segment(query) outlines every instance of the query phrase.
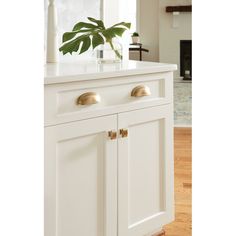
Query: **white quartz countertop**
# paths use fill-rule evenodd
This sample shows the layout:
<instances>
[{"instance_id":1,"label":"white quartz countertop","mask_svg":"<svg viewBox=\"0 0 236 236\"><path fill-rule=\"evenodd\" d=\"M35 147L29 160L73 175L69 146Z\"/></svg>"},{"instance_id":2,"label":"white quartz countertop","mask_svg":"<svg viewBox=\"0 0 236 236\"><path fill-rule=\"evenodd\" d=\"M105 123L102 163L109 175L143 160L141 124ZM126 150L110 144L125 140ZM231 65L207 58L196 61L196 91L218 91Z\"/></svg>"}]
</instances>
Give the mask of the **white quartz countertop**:
<instances>
[{"instance_id":1,"label":"white quartz countertop","mask_svg":"<svg viewBox=\"0 0 236 236\"><path fill-rule=\"evenodd\" d=\"M104 64L97 64L96 61L83 61L72 63L49 63L45 65L45 77L44 84L50 84L71 82L87 80L107 78L132 75L141 74L152 73L173 71L177 69L177 66L173 64L169 64L150 62L146 62L134 61L128 60L130 61L123 61L122 63Z\"/></svg>"}]
</instances>

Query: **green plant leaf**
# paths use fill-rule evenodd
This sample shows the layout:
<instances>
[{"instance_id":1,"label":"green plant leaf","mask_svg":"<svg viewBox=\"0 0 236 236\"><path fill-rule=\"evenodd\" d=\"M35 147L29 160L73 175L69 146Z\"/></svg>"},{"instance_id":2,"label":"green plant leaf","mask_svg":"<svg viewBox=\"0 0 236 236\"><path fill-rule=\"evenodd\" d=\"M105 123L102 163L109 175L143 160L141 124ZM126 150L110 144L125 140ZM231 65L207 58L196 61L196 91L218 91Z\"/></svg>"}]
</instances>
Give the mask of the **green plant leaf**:
<instances>
[{"instance_id":1,"label":"green plant leaf","mask_svg":"<svg viewBox=\"0 0 236 236\"><path fill-rule=\"evenodd\" d=\"M82 41L83 43L81 48L79 54L81 54L88 50L91 44L91 40L89 36L85 37L82 39Z\"/></svg>"},{"instance_id":2,"label":"green plant leaf","mask_svg":"<svg viewBox=\"0 0 236 236\"><path fill-rule=\"evenodd\" d=\"M72 52L74 52L78 51L80 45L82 41L81 41L80 37L77 37L77 38L69 42L62 45L59 49L59 51L62 51L63 55L67 54L68 53L72 54Z\"/></svg>"},{"instance_id":3,"label":"green plant leaf","mask_svg":"<svg viewBox=\"0 0 236 236\"><path fill-rule=\"evenodd\" d=\"M64 56L67 53L73 54L71 53L76 52L79 50L81 43L82 45L79 55L80 54L84 52L89 48L91 44L91 40L88 34L86 35L82 35L66 43L59 48L59 51L62 51Z\"/></svg>"},{"instance_id":4,"label":"green plant leaf","mask_svg":"<svg viewBox=\"0 0 236 236\"><path fill-rule=\"evenodd\" d=\"M135 31L132 35L132 37L138 37L140 35L136 32Z\"/></svg>"},{"instance_id":5,"label":"green plant leaf","mask_svg":"<svg viewBox=\"0 0 236 236\"><path fill-rule=\"evenodd\" d=\"M103 31L102 32L103 36L105 37L107 42L112 41L110 40L116 36L112 30L108 29Z\"/></svg>"},{"instance_id":6,"label":"green plant leaf","mask_svg":"<svg viewBox=\"0 0 236 236\"><path fill-rule=\"evenodd\" d=\"M105 43L103 38L100 34L96 33L98 34L94 34L92 38L92 43L93 49L97 47L97 46Z\"/></svg>"},{"instance_id":7,"label":"green plant leaf","mask_svg":"<svg viewBox=\"0 0 236 236\"><path fill-rule=\"evenodd\" d=\"M126 28L130 29L131 25L131 23L121 22L119 23L118 23L112 26L111 28L118 26L125 26Z\"/></svg>"},{"instance_id":8,"label":"green plant leaf","mask_svg":"<svg viewBox=\"0 0 236 236\"><path fill-rule=\"evenodd\" d=\"M109 42L111 47L116 53L117 55L121 57L119 53L114 48L112 42L112 38L118 36L122 36L124 32L128 28L132 25L130 23L122 22L116 24L111 27L106 29L104 25L103 21L95 19L91 17L87 19L93 23L79 22L74 26L73 31L64 33L62 38L63 44L59 49L64 55L68 53L73 54L71 53L79 51L79 54L81 54L88 50L92 44L93 49L100 45L105 43L104 40L105 37L106 42Z\"/></svg>"},{"instance_id":9,"label":"green plant leaf","mask_svg":"<svg viewBox=\"0 0 236 236\"><path fill-rule=\"evenodd\" d=\"M122 36L122 35L126 29L125 28L115 27L110 27L112 28L108 28L107 30L102 31L102 33L106 39L108 41L109 41L113 38L117 36Z\"/></svg>"},{"instance_id":10,"label":"green plant leaf","mask_svg":"<svg viewBox=\"0 0 236 236\"><path fill-rule=\"evenodd\" d=\"M97 20L91 17L88 17L88 21L89 20L92 22L96 23L101 29L105 29L105 28L104 24L102 20Z\"/></svg>"},{"instance_id":11,"label":"green plant leaf","mask_svg":"<svg viewBox=\"0 0 236 236\"><path fill-rule=\"evenodd\" d=\"M91 32L91 29L87 29L89 30L80 30L69 32L65 32L63 35L62 41L63 43L70 40L76 36L76 35L80 33Z\"/></svg>"},{"instance_id":12,"label":"green plant leaf","mask_svg":"<svg viewBox=\"0 0 236 236\"><path fill-rule=\"evenodd\" d=\"M115 27L116 28L111 28L114 32L116 35L121 37L126 29L125 28Z\"/></svg>"},{"instance_id":13,"label":"green plant leaf","mask_svg":"<svg viewBox=\"0 0 236 236\"><path fill-rule=\"evenodd\" d=\"M75 35L79 32L76 31L74 32L65 32L63 35L62 41L63 43L70 40L71 39L75 37Z\"/></svg>"},{"instance_id":14,"label":"green plant leaf","mask_svg":"<svg viewBox=\"0 0 236 236\"><path fill-rule=\"evenodd\" d=\"M77 31L83 29L81 28L94 29L98 28L99 27L95 25L90 23L82 22L77 23L73 28L73 31Z\"/></svg>"}]
</instances>

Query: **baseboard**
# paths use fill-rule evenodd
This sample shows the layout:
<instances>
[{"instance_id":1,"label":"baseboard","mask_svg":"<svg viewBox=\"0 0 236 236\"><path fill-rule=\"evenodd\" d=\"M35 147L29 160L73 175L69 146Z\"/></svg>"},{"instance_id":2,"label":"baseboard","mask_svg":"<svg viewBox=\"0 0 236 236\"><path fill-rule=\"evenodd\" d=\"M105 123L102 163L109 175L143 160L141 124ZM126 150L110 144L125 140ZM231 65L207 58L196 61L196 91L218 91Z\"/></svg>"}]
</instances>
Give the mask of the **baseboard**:
<instances>
[{"instance_id":1,"label":"baseboard","mask_svg":"<svg viewBox=\"0 0 236 236\"><path fill-rule=\"evenodd\" d=\"M192 128L192 125L190 124L174 124L174 127L179 128Z\"/></svg>"}]
</instances>

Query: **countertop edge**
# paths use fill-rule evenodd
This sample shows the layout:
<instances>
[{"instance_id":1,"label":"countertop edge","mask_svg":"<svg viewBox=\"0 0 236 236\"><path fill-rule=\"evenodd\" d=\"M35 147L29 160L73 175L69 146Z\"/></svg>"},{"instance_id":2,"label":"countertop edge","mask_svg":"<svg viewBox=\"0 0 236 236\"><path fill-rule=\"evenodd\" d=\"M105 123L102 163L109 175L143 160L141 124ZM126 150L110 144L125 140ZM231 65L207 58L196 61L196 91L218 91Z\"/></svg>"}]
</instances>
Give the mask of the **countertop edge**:
<instances>
[{"instance_id":1,"label":"countertop edge","mask_svg":"<svg viewBox=\"0 0 236 236\"><path fill-rule=\"evenodd\" d=\"M44 85L57 84L74 82L92 80L102 79L116 77L128 76L146 74L150 73L154 73L171 72L177 70L177 65L173 64L161 64L163 65L153 66L153 65L148 67L139 69L135 68L136 69L130 69L126 70L109 72L91 73L83 74L74 75L50 76L45 76L44 79Z\"/></svg>"}]
</instances>

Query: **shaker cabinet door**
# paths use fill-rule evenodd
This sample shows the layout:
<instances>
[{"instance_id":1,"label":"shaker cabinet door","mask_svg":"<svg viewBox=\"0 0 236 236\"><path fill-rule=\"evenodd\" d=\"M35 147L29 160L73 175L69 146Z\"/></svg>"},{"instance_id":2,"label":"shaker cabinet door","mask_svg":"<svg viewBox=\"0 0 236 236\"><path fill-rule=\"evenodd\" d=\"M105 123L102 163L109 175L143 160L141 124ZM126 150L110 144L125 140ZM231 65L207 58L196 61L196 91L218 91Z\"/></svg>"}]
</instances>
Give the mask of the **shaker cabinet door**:
<instances>
[{"instance_id":1,"label":"shaker cabinet door","mask_svg":"<svg viewBox=\"0 0 236 236\"><path fill-rule=\"evenodd\" d=\"M45 128L45 236L117 236L117 140L108 138L108 131L117 130L117 115L113 115L49 127Z\"/></svg>"},{"instance_id":2,"label":"shaker cabinet door","mask_svg":"<svg viewBox=\"0 0 236 236\"><path fill-rule=\"evenodd\" d=\"M121 130L121 136L118 140L118 228L119 236L141 236L148 235L159 230L159 228L173 220L174 216L173 201L174 197L173 190L173 166L172 109L172 105L162 105L164 106L155 107L118 114L118 129Z\"/></svg>"}]
</instances>

